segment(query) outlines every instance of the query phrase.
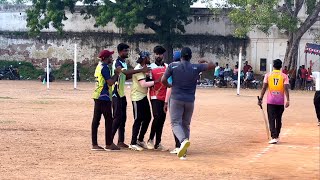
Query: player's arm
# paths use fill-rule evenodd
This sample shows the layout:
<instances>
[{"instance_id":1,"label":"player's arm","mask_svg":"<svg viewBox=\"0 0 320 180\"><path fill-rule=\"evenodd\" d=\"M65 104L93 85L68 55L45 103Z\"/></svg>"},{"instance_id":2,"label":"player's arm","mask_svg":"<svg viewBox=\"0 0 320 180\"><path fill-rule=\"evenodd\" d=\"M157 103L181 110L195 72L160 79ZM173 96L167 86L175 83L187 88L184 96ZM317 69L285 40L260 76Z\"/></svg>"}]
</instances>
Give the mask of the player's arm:
<instances>
[{"instance_id":1,"label":"player's arm","mask_svg":"<svg viewBox=\"0 0 320 180\"><path fill-rule=\"evenodd\" d=\"M209 62L205 60L199 60L198 62L201 64L205 64L206 65L203 70L204 71L212 70L215 69L215 65L212 61L210 62Z\"/></svg>"},{"instance_id":2,"label":"player's arm","mask_svg":"<svg viewBox=\"0 0 320 180\"><path fill-rule=\"evenodd\" d=\"M123 73L127 76L131 76L131 78L133 74L139 73L143 72L141 73L147 73L149 70L150 69L146 66L142 67L144 68L133 70L127 70L123 69L122 72Z\"/></svg>"},{"instance_id":3,"label":"player's arm","mask_svg":"<svg viewBox=\"0 0 320 180\"><path fill-rule=\"evenodd\" d=\"M120 67L116 69L115 70L115 75L111 77L110 74L110 72L108 68L107 67L103 67L105 68L102 68L101 72L108 85L111 86L116 82L119 76L120 71L121 73L121 69Z\"/></svg>"},{"instance_id":4,"label":"player's arm","mask_svg":"<svg viewBox=\"0 0 320 180\"><path fill-rule=\"evenodd\" d=\"M143 79L139 80L139 83L142 87L147 88L153 86L154 86L155 82L153 81L148 81L147 83L146 79Z\"/></svg>"},{"instance_id":5,"label":"player's arm","mask_svg":"<svg viewBox=\"0 0 320 180\"><path fill-rule=\"evenodd\" d=\"M161 83L165 86L169 88L172 86L168 83L168 79L171 75L172 77L172 64L170 64L166 70L166 71L162 77L161 79Z\"/></svg>"},{"instance_id":6,"label":"player's arm","mask_svg":"<svg viewBox=\"0 0 320 180\"><path fill-rule=\"evenodd\" d=\"M290 105L290 101L289 90L290 87L288 78L286 75L285 79L284 86L285 89L284 89L286 97L286 101L287 99L285 106L287 109Z\"/></svg>"},{"instance_id":7,"label":"player's arm","mask_svg":"<svg viewBox=\"0 0 320 180\"><path fill-rule=\"evenodd\" d=\"M264 82L263 85L260 96L259 95L258 105L261 106L262 105L262 101L266 91L268 87L268 74L266 74L263 81Z\"/></svg>"},{"instance_id":8,"label":"player's arm","mask_svg":"<svg viewBox=\"0 0 320 180\"><path fill-rule=\"evenodd\" d=\"M164 112L166 113L168 109L168 104L171 94L172 89L171 88L167 88L165 102L164 108Z\"/></svg>"}]
</instances>

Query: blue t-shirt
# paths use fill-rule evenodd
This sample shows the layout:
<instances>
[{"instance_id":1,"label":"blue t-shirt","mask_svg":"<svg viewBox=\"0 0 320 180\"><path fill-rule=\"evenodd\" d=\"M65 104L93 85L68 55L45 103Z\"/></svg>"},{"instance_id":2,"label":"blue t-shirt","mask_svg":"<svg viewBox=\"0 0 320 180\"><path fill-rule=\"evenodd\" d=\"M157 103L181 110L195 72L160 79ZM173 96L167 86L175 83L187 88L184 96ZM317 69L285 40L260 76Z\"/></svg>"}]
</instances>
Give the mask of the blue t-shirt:
<instances>
[{"instance_id":1,"label":"blue t-shirt","mask_svg":"<svg viewBox=\"0 0 320 180\"><path fill-rule=\"evenodd\" d=\"M105 81L104 85L99 97L99 100L109 101L111 100L109 96L110 95L109 91L109 87L107 83L107 80L111 79L110 72L109 68L107 64L103 63L102 65L103 67L101 71L101 73Z\"/></svg>"},{"instance_id":2,"label":"blue t-shirt","mask_svg":"<svg viewBox=\"0 0 320 180\"><path fill-rule=\"evenodd\" d=\"M169 65L164 75L167 80L171 75L172 77L172 88L171 97L172 99L187 102L194 102L195 98L195 94L197 83L197 81L199 77L199 73L203 71L207 70L207 64L192 64L188 61L181 60L183 61L179 62L174 62Z\"/></svg>"}]
</instances>

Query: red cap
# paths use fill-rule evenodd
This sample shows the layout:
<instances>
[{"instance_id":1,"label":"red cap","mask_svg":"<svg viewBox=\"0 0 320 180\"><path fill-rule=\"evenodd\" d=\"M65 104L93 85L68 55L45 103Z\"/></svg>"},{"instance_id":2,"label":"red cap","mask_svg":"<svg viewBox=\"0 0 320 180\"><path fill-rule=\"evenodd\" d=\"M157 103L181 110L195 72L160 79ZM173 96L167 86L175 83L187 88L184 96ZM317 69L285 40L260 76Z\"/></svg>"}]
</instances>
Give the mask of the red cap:
<instances>
[{"instance_id":1,"label":"red cap","mask_svg":"<svg viewBox=\"0 0 320 180\"><path fill-rule=\"evenodd\" d=\"M97 56L101 59L103 58L110 57L113 53L114 55L114 51L104 50L102 50L99 54L99 56Z\"/></svg>"}]
</instances>

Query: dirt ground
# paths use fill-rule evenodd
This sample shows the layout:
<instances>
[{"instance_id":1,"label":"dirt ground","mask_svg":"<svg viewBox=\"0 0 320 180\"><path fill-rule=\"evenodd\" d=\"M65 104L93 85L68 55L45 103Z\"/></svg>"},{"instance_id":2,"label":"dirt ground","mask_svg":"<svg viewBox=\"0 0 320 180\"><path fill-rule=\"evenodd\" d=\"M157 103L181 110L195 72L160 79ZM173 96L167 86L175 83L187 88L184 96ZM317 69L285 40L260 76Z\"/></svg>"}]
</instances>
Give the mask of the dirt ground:
<instances>
[{"instance_id":1,"label":"dirt ground","mask_svg":"<svg viewBox=\"0 0 320 180\"><path fill-rule=\"evenodd\" d=\"M197 89L196 104L191 127L191 144L186 161L179 160L176 156L165 152L147 151L135 152L126 149L119 152L92 152L90 131L93 109L93 101L91 97L94 83L79 83L78 90L73 90L72 82L55 82L51 84L51 89L47 91L46 86L39 82L29 81L0 81L0 179L164 179L274 179L319 179L319 128L317 124L312 102L314 92L302 92L292 91L291 96L291 107L285 111L283 119L283 127L281 135L281 143L274 145L268 145L262 114L256 103L259 91L253 90L242 90L239 98L235 94L235 89ZM174 146L169 117L167 117L164 129L162 144L172 149ZM133 120L132 106L129 98L127 111L129 116L126 125L126 143L130 141L131 131ZM99 129L98 142L104 146L104 119ZM148 130L145 139L150 135ZM127 93L129 97L129 88Z\"/></svg>"}]
</instances>

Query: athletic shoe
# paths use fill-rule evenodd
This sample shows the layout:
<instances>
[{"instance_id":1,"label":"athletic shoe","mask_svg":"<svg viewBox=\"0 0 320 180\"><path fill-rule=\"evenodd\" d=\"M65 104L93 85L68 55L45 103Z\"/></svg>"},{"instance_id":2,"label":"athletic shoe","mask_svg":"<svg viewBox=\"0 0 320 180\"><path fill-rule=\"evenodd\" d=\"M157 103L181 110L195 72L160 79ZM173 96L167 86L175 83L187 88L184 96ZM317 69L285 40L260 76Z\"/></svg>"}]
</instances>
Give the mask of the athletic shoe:
<instances>
[{"instance_id":1,"label":"athletic shoe","mask_svg":"<svg viewBox=\"0 0 320 180\"><path fill-rule=\"evenodd\" d=\"M147 149L151 149L150 150L154 149L154 144L153 140L148 140L147 145Z\"/></svg>"},{"instance_id":2,"label":"athletic shoe","mask_svg":"<svg viewBox=\"0 0 320 180\"><path fill-rule=\"evenodd\" d=\"M110 145L106 145L105 150L108 151L118 151L121 149L113 143Z\"/></svg>"},{"instance_id":3,"label":"athletic shoe","mask_svg":"<svg viewBox=\"0 0 320 180\"><path fill-rule=\"evenodd\" d=\"M170 154L177 154L179 150L179 148L176 148L171 151L170 150Z\"/></svg>"},{"instance_id":4,"label":"athletic shoe","mask_svg":"<svg viewBox=\"0 0 320 180\"><path fill-rule=\"evenodd\" d=\"M121 148L129 148L129 146L123 142L118 142L117 146Z\"/></svg>"},{"instance_id":5,"label":"athletic shoe","mask_svg":"<svg viewBox=\"0 0 320 180\"><path fill-rule=\"evenodd\" d=\"M154 147L155 149L156 150L163 151L167 151L169 150L162 145L160 144Z\"/></svg>"},{"instance_id":6,"label":"athletic shoe","mask_svg":"<svg viewBox=\"0 0 320 180\"><path fill-rule=\"evenodd\" d=\"M320 122L318 122L318 126L320 126Z\"/></svg>"},{"instance_id":7,"label":"athletic shoe","mask_svg":"<svg viewBox=\"0 0 320 180\"><path fill-rule=\"evenodd\" d=\"M185 139L181 144L181 145L177 154L177 155L179 158L183 156L185 153L186 155L186 152L188 148L190 145L190 141L187 139Z\"/></svg>"},{"instance_id":8,"label":"athletic shoe","mask_svg":"<svg viewBox=\"0 0 320 180\"><path fill-rule=\"evenodd\" d=\"M279 136L278 138L276 138L277 142L278 144L280 140Z\"/></svg>"},{"instance_id":9,"label":"athletic shoe","mask_svg":"<svg viewBox=\"0 0 320 180\"><path fill-rule=\"evenodd\" d=\"M138 145L129 145L129 149L136 151L143 151L143 148Z\"/></svg>"},{"instance_id":10,"label":"athletic shoe","mask_svg":"<svg viewBox=\"0 0 320 180\"><path fill-rule=\"evenodd\" d=\"M186 154L181 157L180 156L180 160L187 160L187 158Z\"/></svg>"},{"instance_id":11,"label":"athletic shoe","mask_svg":"<svg viewBox=\"0 0 320 180\"><path fill-rule=\"evenodd\" d=\"M274 138L270 140L269 143L270 144L276 144L278 142L277 139Z\"/></svg>"},{"instance_id":12,"label":"athletic shoe","mask_svg":"<svg viewBox=\"0 0 320 180\"><path fill-rule=\"evenodd\" d=\"M148 148L145 142L143 141L141 141L137 140L137 145L138 145L143 148L145 149L149 149Z\"/></svg>"},{"instance_id":13,"label":"athletic shoe","mask_svg":"<svg viewBox=\"0 0 320 180\"><path fill-rule=\"evenodd\" d=\"M94 151L104 151L104 148L101 147L97 145L93 145L95 146L92 146L91 150Z\"/></svg>"}]
</instances>

